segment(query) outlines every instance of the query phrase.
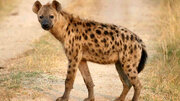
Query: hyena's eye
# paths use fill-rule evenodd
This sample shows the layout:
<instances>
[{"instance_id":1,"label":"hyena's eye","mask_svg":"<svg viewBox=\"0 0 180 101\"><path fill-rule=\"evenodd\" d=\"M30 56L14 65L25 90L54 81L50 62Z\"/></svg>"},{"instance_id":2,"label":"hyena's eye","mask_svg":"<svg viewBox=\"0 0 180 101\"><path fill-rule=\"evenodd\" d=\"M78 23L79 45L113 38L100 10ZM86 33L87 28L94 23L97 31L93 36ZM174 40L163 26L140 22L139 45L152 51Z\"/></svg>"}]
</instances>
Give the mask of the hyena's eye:
<instances>
[{"instance_id":1,"label":"hyena's eye","mask_svg":"<svg viewBox=\"0 0 180 101\"><path fill-rule=\"evenodd\" d=\"M52 19L55 17L52 15L48 16Z\"/></svg>"},{"instance_id":2,"label":"hyena's eye","mask_svg":"<svg viewBox=\"0 0 180 101\"><path fill-rule=\"evenodd\" d=\"M42 15L38 18L42 19L44 17Z\"/></svg>"}]
</instances>

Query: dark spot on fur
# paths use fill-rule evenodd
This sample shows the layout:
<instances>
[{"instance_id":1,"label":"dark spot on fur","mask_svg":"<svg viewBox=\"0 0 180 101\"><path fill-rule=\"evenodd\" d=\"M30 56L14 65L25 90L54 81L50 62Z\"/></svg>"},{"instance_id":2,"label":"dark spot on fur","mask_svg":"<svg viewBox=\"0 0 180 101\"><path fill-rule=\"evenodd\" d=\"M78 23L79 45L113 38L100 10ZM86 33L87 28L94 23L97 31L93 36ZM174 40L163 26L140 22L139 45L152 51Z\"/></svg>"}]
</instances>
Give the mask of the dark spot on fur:
<instances>
[{"instance_id":1,"label":"dark spot on fur","mask_svg":"<svg viewBox=\"0 0 180 101\"><path fill-rule=\"evenodd\" d=\"M90 22L90 24L95 25L97 25L93 22Z\"/></svg>"},{"instance_id":2,"label":"dark spot on fur","mask_svg":"<svg viewBox=\"0 0 180 101\"><path fill-rule=\"evenodd\" d=\"M69 77L68 79L67 77L65 81L66 82L70 81Z\"/></svg>"},{"instance_id":3,"label":"dark spot on fur","mask_svg":"<svg viewBox=\"0 0 180 101\"><path fill-rule=\"evenodd\" d=\"M112 40L114 40L114 36L112 36Z\"/></svg>"},{"instance_id":4,"label":"dark spot on fur","mask_svg":"<svg viewBox=\"0 0 180 101\"><path fill-rule=\"evenodd\" d=\"M89 46L92 46L92 43L88 43Z\"/></svg>"},{"instance_id":5,"label":"dark spot on fur","mask_svg":"<svg viewBox=\"0 0 180 101\"><path fill-rule=\"evenodd\" d=\"M78 26L79 25L83 24L81 22L77 22Z\"/></svg>"},{"instance_id":6,"label":"dark spot on fur","mask_svg":"<svg viewBox=\"0 0 180 101\"><path fill-rule=\"evenodd\" d=\"M96 56L99 56L97 55L99 54L95 53Z\"/></svg>"},{"instance_id":7,"label":"dark spot on fur","mask_svg":"<svg viewBox=\"0 0 180 101\"><path fill-rule=\"evenodd\" d=\"M117 30L114 31L117 33L119 33L119 31Z\"/></svg>"},{"instance_id":8,"label":"dark spot on fur","mask_svg":"<svg viewBox=\"0 0 180 101\"><path fill-rule=\"evenodd\" d=\"M94 34L90 34L90 37L93 38L94 38Z\"/></svg>"},{"instance_id":9,"label":"dark spot on fur","mask_svg":"<svg viewBox=\"0 0 180 101\"><path fill-rule=\"evenodd\" d=\"M137 66L135 65L137 64L133 64L133 67Z\"/></svg>"},{"instance_id":10,"label":"dark spot on fur","mask_svg":"<svg viewBox=\"0 0 180 101\"><path fill-rule=\"evenodd\" d=\"M100 30L96 30L96 33L100 35L101 33L101 31Z\"/></svg>"},{"instance_id":11,"label":"dark spot on fur","mask_svg":"<svg viewBox=\"0 0 180 101\"><path fill-rule=\"evenodd\" d=\"M69 68L71 68L70 64L68 67Z\"/></svg>"},{"instance_id":12,"label":"dark spot on fur","mask_svg":"<svg viewBox=\"0 0 180 101\"><path fill-rule=\"evenodd\" d=\"M103 27L98 27L98 28L103 30Z\"/></svg>"},{"instance_id":13,"label":"dark spot on fur","mask_svg":"<svg viewBox=\"0 0 180 101\"><path fill-rule=\"evenodd\" d=\"M101 49L97 50L100 52L98 53L102 53L102 50Z\"/></svg>"},{"instance_id":14,"label":"dark spot on fur","mask_svg":"<svg viewBox=\"0 0 180 101\"><path fill-rule=\"evenodd\" d=\"M110 44L105 44L105 47L108 47L109 45Z\"/></svg>"},{"instance_id":15,"label":"dark spot on fur","mask_svg":"<svg viewBox=\"0 0 180 101\"><path fill-rule=\"evenodd\" d=\"M77 34L79 30L77 28L76 30Z\"/></svg>"},{"instance_id":16,"label":"dark spot on fur","mask_svg":"<svg viewBox=\"0 0 180 101\"><path fill-rule=\"evenodd\" d=\"M124 55L122 58L122 61L124 61Z\"/></svg>"},{"instance_id":17,"label":"dark spot on fur","mask_svg":"<svg viewBox=\"0 0 180 101\"><path fill-rule=\"evenodd\" d=\"M115 41L115 43L118 47L119 46L119 42Z\"/></svg>"},{"instance_id":18,"label":"dark spot on fur","mask_svg":"<svg viewBox=\"0 0 180 101\"><path fill-rule=\"evenodd\" d=\"M68 31L68 35L70 35L70 31Z\"/></svg>"},{"instance_id":19,"label":"dark spot on fur","mask_svg":"<svg viewBox=\"0 0 180 101\"><path fill-rule=\"evenodd\" d=\"M74 67L77 65L75 64L71 65Z\"/></svg>"},{"instance_id":20,"label":"dark spot on fur","mask_svg":"<svg viewBox=\"0 0 180 101\"><path fill-rule=\"evenodd\" d=\"M100 25L103 27L107 27L107 25L103 24Z\"/></svg>"},{"instance_id":21,"label":"dark spot on fur","mask_svg":"<svg viewBox=\"0 0 180 101\"><path fill-rule=\"evenodd\" d=\"M85 27L85 24L83 24L83 27Z\"/></svg>"},{"instance_id":22,"label":"dark spot on fur","mask_svg":"<svg viewBox=\"0 0 180 101\"><path fill-rule=\"evenodd\" d=\"M75 28L77 25L75 22L74 24Z\"/></svg>"},{"instance_id":23,"label":"dark spot on fur","mask_svg":"<svg viewBox=\"0 0 180 101\"><path fill-rule=\"evenodd\" d=\"M124 34L124 33L122 33L121 35L123 42L125 37Z\"/></svg>"},{"instance_id":24,"label":"dark spot on fur","mask_svg":"<svg viewBox=\"0 0 180 101\"><path fill-rule=\"evenodd\" d=\"M107 35L109 33L106 31L104 31L104 34Z\"/></svg>"},{"instance_id":25,"label":"dark spot on fur","mask_svg":"<svg viewBox=\"0 0 180 101\"><path fill-rule=\"evenodd\" d=\"M77 56L74 58L76 62L78 61L78 57Z\"/></svg>"},{"instance_id":26,"label":"dark spot on fur","mask_svg":"<svg viewBox=\"0 0 180 101\"><path fill-rule=\"evenodd\" d=\"M85 33L82 34L84 38L85 34Z\"/></svg>"},{"instance_id":27,"label":"dark spot on fur","mask_svg":"<svg viewBox=\"0 0 180 101\"><path fill-rule=\"evenodd\" d=\"M78 53L78 49L76 49L76 53Z\"/></svg>"},{"instance_id":28,"label":"dark spot on fur","mask_svg":"<svg viewBox=\"0 0 180 101\"><path fill-rule=\"evenodd\" d=\"M134 56L135 60L137 57L135 54Z\"/></svg>"},{"instance_id":29,"label":"dark spot on fur","mask_svg":"<svg viewBox=\"0 0 180 101\"><path fill-rule=\"evenodd\" d=\"M104 37L104 39L100 41L106 43L106 39Z\"/></svg>"},{"instance_id":30,"label":"dark spot on fur","mask_svg":"<svg viewBox=\"0 0 180 101\"><path fill-rule=\"evenodd\" d=\"M98 44L94 45L97 47L100 47L100 45Z\"/></svg>"},{"instance_id":31,"label":"dark spot on fur","mask_svg":"<svg viewBox=\"0 0 180 101\"><path fill-rule=\"evenodd\" d=\"M73 60L69 59L69 63L73 62L71 61Z\"/></svg>"},{"instance_id":32,"label":"dark spot on fur","mask_svg":"<svg viewBox=\"0 0 180 101\"><path fill-rule=\"evenodd\" d=\"M125 51L127 49L127 45L125 43L124 48Z\"/></svg>"},{"instance_id":33,"label":"dark spot on fur","mask_svg":"<svg viewBox=\"0 0 180 101\"><path fill-rule=\"evenodd\" d=\"M129 36L127 34L126 39L127 40L129 40Z\"/></svg>"},{"instance_id":34,"label":"dark spot on fur","mask_svg":"<svg viewBox=\"0 0 180 101\"><path fill-rule=\"evenodd\" d=\"M112 41L110 41L110 44L112 44Z\"/></svg>"},{"instance_id":35,"label":"dark spot on fur","mask_svg":"<svg viewBox=\"0 0 180 101\"><path fill-rule=\"evenodd\" d=\"M112 49L114 49L115 48L113 44Z\"/></svg>"},{"instance_id":36,"label":"dark spot on fur","mask_svg":"<svg viewBox=\"0 0 180 101\"><path fill-rule=\"evenodd\" d=\"M73 70L74 74L76 71L74 68Z\"/></svg>"},{"instance_id":37,"label":"dark spot on fur","mask_svg":"<svg viewBox=\"0 0 180 101\"><path fill-rule=\"evenodd\" d=\"M92 48L92 52L95 52L94 48L93 50Z\"/></svg>"},{"instance_id":38,"label":"dark spot on fur","mask_svg":"<svg viewBox=\"0 0 180 101\"><path fill-rule=\"evenodd\" d=\"M98 43L98 40L96 39L93 40L95 41L93 42Z\"/></svg>"},{"instance_id":39,"label":"dark spot on fur","mask_svg":"<svg viewBox=\"0 0 180 101\"><path fill-rule=\"evenodd\" d=\"M71 71L68 70L68 74L71 74Z\"/></svg>"},{"instance_id":40,"label":"dark spot on fur","mask_svg":"<svg viewBox=\"0 0 180 101\"><path fill-rule=\"evenodd\" d=\"M70 24L69 23L66 29L67 32L69 28L69 26Z\"/></svg>"},{"instance_id":41,"label":"dark spot on fur","mask_svg":"<svg viewBox=\"0 0 180 101\"><path fill-rule=\"evenodd\" d=\"M116 28L111 26L111 30L116 30L114 29Z\"/></svg>"},{"instance_id":42,"label":"dark spot on fur","mask_svg":"<svg viewBox=\"0 0 180 101\"><path fill-rule=\"evenodd\" d=\"M110 32L111 37L113 34L113 32Z\"/></svg>"},{"instance_id":43,"label":"dark spot on fur","mask_svg":"<svg viewBox=\"0 0 180 101\"><path fill-rule=\"evenodd\" d=\"M86 26L89 27L91 26L90 23L86 23Z\"/></svg>"},{"instance_id":44,"label":"dark spot on fur","mask_svg":"<svg viewBox=\"0 0 180 101\"><path fill-rule=\"evenodd\" d=\"M70 30L73 32L74 32L74 29Z\"/></svg>"},{"instance_id":45,"label":"dark spot on fur","mask_svg":"<svg viewBox=\"0 0 180 101\"><path fill-rule=\"evenodd\" d=\"M81 36L79 36L79 40L81 40Z\"/></svg>"},{"instance_id":46,"label":"dark spot on fur","mask_svg":"<svg viewBox=\"0 0 180 101\"><path fill-rule=\"evenodd\" d=\"M131 67L129 66L131 65L127 65L127 68Z\"/></svg>"},{"instance_id":47,"label":"dark spot on fur","mask_svg":"<svg viewBox=\"0 0 180 101\"><path fill-rule=\"evenodd\" d=\"M129 69L128 72L131 72L132 70L133 69Z\"/></svg>"},{"instance_id":48,"label":"dark spot on fur","mask_svg":"<svg viewBox=\"0 0 180 101\"><path fill-rule=\"evenodd\" d=\"M134 38L132 34L130 38L132 42Z\"/></svg>"},{"instance_id":49,"label":"dark spot on fur","mask_svg":"<svg viewBox=\"0 0 180 101\"><path fill-rule=\"evenodd\" d=\"M119 33L117 33L117 37L119 37Z\"/></svg>"},{"instance_id":50,"label":"dark spot on fur","mask_svg":"<svg viewBox=\"0 0 180 101\"><path fill-rule=\"evenodd\" d=\"M132 48L131 50L130 48L130 54L134 53L133 52Z\"/></svg>"},{"instance_id":51,"label":"dark spot on fur","mask_svg":"<svg viewBox=\"0 0 180 101\"><path fill-rule=\"evenodd\" d=\"M137 48L136 44L135 46L134 44L134 50L138 49Z\"/></svg>"},{"instance_id":52,"label":"dark spot on fur","mask_svg":"<svg viewBox=\"0 0 180 101\"><path fill-rule=\"evenodd\" d=\"M70 22L72 23L73 22L73 18L70 18Z\"/></svg>"},{"instance_id":53,"label":"dark spot on fur","mask_svg":"<svg viewBox=\"0 0 180 101\"><path fill-rule=\"evenodd\" d=\"M124 64L121 64L122 68L124 67Z\"/></svg>"},{"instance_id":54,"label":"dark spot on fur","mask_svg":"<svg viewBox=\"0 0 180 101\"><path fill-rule=\"evenodd\" d=\"M88 31L91 31L91 28L88 28Z\"/></svg>"},{"instance_id":55,"label":"dark spot on fur","mask_svg":"<svg viewBox=\"0 0 180 101\"><path fill-rule=\"evenodd\" d=\"M71 55L71 52L69 50L69 55Z\"/></svg>"}]
</instances>

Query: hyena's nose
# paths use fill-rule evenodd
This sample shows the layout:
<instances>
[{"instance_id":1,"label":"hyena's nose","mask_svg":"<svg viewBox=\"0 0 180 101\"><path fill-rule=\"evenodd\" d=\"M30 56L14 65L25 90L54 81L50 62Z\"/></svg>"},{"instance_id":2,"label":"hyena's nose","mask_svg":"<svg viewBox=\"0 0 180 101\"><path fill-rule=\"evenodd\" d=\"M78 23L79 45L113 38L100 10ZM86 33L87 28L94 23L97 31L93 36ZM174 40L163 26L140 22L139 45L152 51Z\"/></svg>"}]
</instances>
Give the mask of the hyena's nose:
<instances>
[{"instance_id":1,"label":"hyena's nose","mask_svg":"<svg viewBox=\"0 0 180 101\"><path fill-rule=\"evenodd\" d=\"M43 29L48 30L49 28L49 24L45 23L43 23L42 26Z\"/></svg>"}]
</instances>

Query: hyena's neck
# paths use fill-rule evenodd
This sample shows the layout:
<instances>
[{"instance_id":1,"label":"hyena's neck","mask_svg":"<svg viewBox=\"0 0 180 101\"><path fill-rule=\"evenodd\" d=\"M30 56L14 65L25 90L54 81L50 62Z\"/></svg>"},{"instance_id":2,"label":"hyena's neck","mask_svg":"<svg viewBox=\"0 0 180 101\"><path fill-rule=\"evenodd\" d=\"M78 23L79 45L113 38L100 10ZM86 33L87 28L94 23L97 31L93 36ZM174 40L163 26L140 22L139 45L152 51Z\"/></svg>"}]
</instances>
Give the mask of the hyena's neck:
<instances>
[{"instance_id":1,"label":"hyena's neck","mask_svg":"<svg viewBox=\"0 0 180 101\"><path fill-rule=\"evenodd\" d=\"M69 24L70 26L71 22L71 19L73 19L73 16L63 11L58 15L58 18L56 23L55 23L53 27L50 31L54 37L60 41L62 43L64 43L65 39L66 41L67 35L67 31L66 30Z\"/></svg>"}]
</instances>

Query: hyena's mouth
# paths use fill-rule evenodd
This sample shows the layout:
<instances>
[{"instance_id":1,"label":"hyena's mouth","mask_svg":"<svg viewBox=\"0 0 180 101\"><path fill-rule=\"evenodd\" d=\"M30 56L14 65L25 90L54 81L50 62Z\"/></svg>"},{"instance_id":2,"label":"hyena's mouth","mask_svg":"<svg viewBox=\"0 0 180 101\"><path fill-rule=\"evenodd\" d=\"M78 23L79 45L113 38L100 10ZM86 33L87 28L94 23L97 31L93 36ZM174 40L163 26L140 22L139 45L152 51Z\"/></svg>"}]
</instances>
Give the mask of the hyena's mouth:
<instances>
[{"instance_id":1,"label":"hyena's mouth","mask_svg":"<svg viewBox=\"0 0 180 101\"><path fill-rule=\"evenodd\" d=\"M50 25L52 26L48 25L44 25L43 23L42 28L45 30L49 30L54 26Z\"/></svg>"}]
</instances>

